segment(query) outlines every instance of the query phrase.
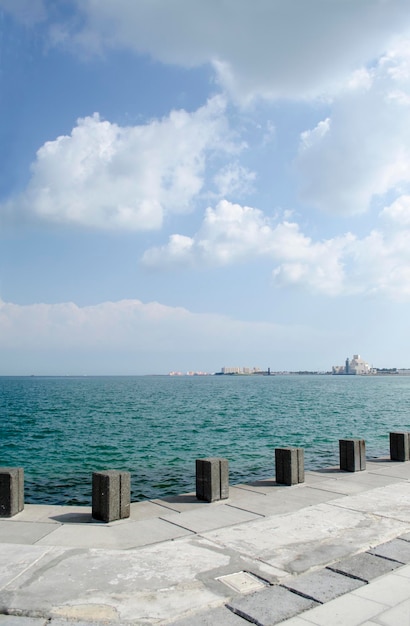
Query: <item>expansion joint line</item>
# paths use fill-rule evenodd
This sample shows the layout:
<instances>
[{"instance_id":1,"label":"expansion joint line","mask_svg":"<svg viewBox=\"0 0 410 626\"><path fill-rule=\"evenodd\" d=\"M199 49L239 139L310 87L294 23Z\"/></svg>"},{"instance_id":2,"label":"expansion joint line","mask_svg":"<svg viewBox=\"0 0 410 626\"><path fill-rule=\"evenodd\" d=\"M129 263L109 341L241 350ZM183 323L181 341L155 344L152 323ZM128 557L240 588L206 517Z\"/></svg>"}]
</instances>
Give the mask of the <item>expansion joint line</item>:
<instances>
[{"instance_id":1,"label":"expansion joint line","mask_svg":"<svg viewBox=\"0 0 410 626\"><path fill-rule=\"evenodd\" d=\"M38 564L49 552L53 550L54 546L50 546L47 550L36 559L28 565L13 578L12 579L7 581L6 584L1 587L0 586L0 591L1 591L5 590L8 586L14 582L23 575L34 566Z\"/></svg>"}]
</instances>

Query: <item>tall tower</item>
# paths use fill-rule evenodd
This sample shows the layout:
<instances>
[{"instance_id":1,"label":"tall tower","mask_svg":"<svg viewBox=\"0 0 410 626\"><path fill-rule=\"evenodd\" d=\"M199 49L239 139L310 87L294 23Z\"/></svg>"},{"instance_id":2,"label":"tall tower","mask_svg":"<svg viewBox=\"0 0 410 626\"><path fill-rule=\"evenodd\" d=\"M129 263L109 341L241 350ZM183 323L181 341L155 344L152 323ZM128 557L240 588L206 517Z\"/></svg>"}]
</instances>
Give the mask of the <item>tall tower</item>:
<instances>
[{"instance_id":1,"label":"tall tower","mask_svg":"<svg viewBox=\"0 0 410 626\"><path fill-rule=\"evenodd\" d=\"M348 374L350 373L350 371L349 358L346 358L345 367L345 373Z\"/></svg>"}]
</instances>

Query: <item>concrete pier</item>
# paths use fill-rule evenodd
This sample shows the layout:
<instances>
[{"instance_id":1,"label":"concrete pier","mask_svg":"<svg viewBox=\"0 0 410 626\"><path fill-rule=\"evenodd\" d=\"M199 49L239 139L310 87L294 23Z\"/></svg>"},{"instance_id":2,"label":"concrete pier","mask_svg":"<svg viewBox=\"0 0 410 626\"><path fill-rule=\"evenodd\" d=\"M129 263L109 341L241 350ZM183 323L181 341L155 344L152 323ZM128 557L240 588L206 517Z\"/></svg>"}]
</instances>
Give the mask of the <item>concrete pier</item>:
<instances>
[{"instance_id":1,"label":"concrete pier","mask_svg":"<svg viewBox=\"0 0 410 626\"><path fill-rule=\"evenodd\" d=\"M289 448L279 448L275 449L275 472L276 482L279 484L292 485L304 482L304 449L288 447Z\"/></svg>"},{"instance_id":2,"label":"concrete pier","mask_svg":"<svg viewBox=\"0 0 410 626\"><path fill-rule=\"evenodd\" d=\"M94 472L92 476L92 517L97 520L108 522L128 518L130 514L130 473L128 472L113 470L108 470L103 472Z\"/></svg>"},{"instance_id":3,"label":"concrete pier","mask_svg":"<svg viewBox=\"0 0 410 626\"><path fill-rule=\"evenodd\" d=\"M339 440L340 469L344 471L353 472L362 471L366 469L366 463L365 440L354 438L352 439L347 439Z\"/></svg>"},{"instance_id":4,"label":"concrete pier","mask_svg":"<svg viewBox=\"0 0 410 626\"><path fill-rule=\"evenodd\" d=\"M0 519L0 626L142 625L171 626L247 626L251 623L288 626L366 626L374 623L392 626L407 624L410 612L410 464L384 458L367 461L366 470L352 473L333 468L305 472L305 482L284 488L276 483L274 477L230 487L229 498L212 503L201 501L192 493L131 504L129 518L102 524L93 520L91 507L70 507L26 504L24 510L12 517Z\"/></svg>"},{"instance_id":5,"label":"concrete pier","mask_svg":"<svg viewBox=\"0 0 410 626\"><path fill-rule=\"evenodd\" d=\"M216 457L196 459L196 497L200 500L211 502L225 499L229 497L229 465L227 459Z\"/></svg>"},{"instance_id":6,"label":"concrete pier","mask_svg":"<svg viewBox=\"0 0 410 626\"><path fill-rule=\"evenodd\" d=\"M11 517L22 511L24 508L24 470L20 467L0 467L0 517Z\"/></svg>"}]
</instances>

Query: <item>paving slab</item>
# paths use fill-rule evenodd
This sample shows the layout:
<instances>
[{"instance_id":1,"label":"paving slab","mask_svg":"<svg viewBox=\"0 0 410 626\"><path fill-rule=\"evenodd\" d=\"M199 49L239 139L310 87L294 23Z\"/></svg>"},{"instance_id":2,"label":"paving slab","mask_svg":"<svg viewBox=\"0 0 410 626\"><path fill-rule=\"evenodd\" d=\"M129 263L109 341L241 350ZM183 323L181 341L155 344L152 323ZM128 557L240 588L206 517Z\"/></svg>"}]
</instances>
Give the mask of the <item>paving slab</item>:
<instances>
[{"instance_id":1,"label":"paving slab","mask_svg":"<svg viewBox=\"0 0 410 626\"><path fill-rule=\"evenodd\" d=\"M368 512L374 515L395 519L410 523L410 489L402 487L407 487L407 483L400 482L395 484L370 490L361 494L338 499L337 501L333 501L335 506L356 510L357 511Z\"/></svg>"},{"instance_id":2,"label":"paving slab","mask_svg":"<svg viewBox=\"0 0 410 626\"><path fill-rule=\"evenodd\" d=\"M401 462L393 463L387 464L379 468L381 469L375 468L376 469L371 468L372 473L379 473L388 476L396 477L409 480L410 478L410 462Z\"/></svg>"},{"instance_id":3,"label":"paving slab","mask_svg":"<svg viewBox=\"0 0 410 626\"><path fill-rule=\"evenodd\" d=\"M249 621L262 626L272 626L288 618L292 617L317 605L315 601L304 598L280 586L274 586L267 589L230 601L227 605L233 612Z\"/></svg>"},{"instance_id":4,"label":"paving slab","mask_svg":"<svg viewBox=\"0 0 410 626\"><path fill-rule=\"evenodd\" d=\"M355 579L346 576L324 568L323 569L305 574L286 582L286 588L302 594L319 602L324 603L358 588L366 584L365 582Z\"/></svg>"},{"instance_id":5,"label":"paving slab","mask_svg":"<svg viewBox=\"0 0 410 626\"><path fill-rule=\"evenodd\" d=\"M188 616L182 619L167 624L167 626L245 626L249 626L249 622L225 607L218 608Z\"/></svg>"},{"instance_id":6,"label":"paving slab","mask_svg":"<svg viewBox=\"0 0 410 626\"><path fill-rule=\"evenodd\" d=\"M228 504L265 515L279 515L293 512L305 507L328 501L341 497L341 493L328 490L320 490L320 483L315 483L314 487L303 484L291 486L282 486L276 490L262 489L255 493L251 493L243 489L231 488L232 496Z\"/></svg>"},{"instance_id":7,"label":"paving slab","mask_svg":"<svg viewBox=\"0 0 410 626\"><path fill-rule=\"evenodd\" d=\"M196 533L200 533L219 528L230 526L256 519L260 519L260 515L231 506L223 505L215 508L185 511L176 515L162 515L160 519L166 522L170 522L177 525L182 528Z\"/></svg>"},{"instance_id":8,"label":"paving slab","mask_svg":"<svg viewBox=\"0 0 410 626\"><path fill-rule=\"evenodd\" d=\"M230 505L241 509L245 511L256 513L263 516L281 515L287 513L299 510L305 503L304 498L292 497L282 491L278 491L271 494L267 494L261 491L257 492L243 489L231 488L232 496L229 501Z\"/></svg>"},{"instance_id":9,"label":"paving slab","mask_svg":"<svg viewBox=\"0 0 410 626\"><path fill-rule=\"evenodd\" d=\"M317 483L311 486L322 490L326 490L345 495L349 495L363 492L373 488L383 487L384 486L401 482L403 480L397 477L396 477L359 472L337 480L331 479Z\"/></svg>"},{"instance_id":10,"label":"paving slab","mask_svg":"<svg viewBox=\"0 0 410 626\"><path fill-rule=\"evenodd\" d=\"M151 501L143 501L141 502L135 502L131 503L130 508L130 516L129 520L136 521L155 518L163 515L169 513L170 509L160 505ZM127 524L127 520L119 520L118 523Z\"/></svg>"},{"instance_id":11,"label":"paving slab","mask_svg":"<svg viewBox=\"0 0 410 626\"><path fill-rule=\"evenodd\" d=\"M49 505L43 505L39 504L35 505L29 504L25 504L24 509L19 513L6 521L15 522L13 523L22 522L48 522L52 524L57 524L60 523L52 518L53 514L57 514L60 512L67 512L68 507Z\"/></svg>"},{"instance_id":12,"label":"paving slab","mask_svg":"<svg viewBox=\"0 0 410 626\"><path fill-rule=\"evenodd\" d=\"M284 495L288 501L292 501L298 504L300 508L334 500L343 497L337 491L333 492L329 490L322 490L319 482L314 486L302 485L294 486L297 487L287 494Z\"/></svg>"},{"instance_id":13,"label":"paving slab","mask_svg":"<svg viewBox=\"0 0 410 626\"><path fill-rule=\"evenodd\" d=\"M32 566L40 561L51 549L46 547L2 543L0 543L0 589L16 578Z\"/></svg>"},{"instance_id":14,"label":"paving slab","mask_svg":"<svg viewBox=\"0 0 410 626\"><path fill-rule=\"evenodd\" d=\"M366 621L376 617L387 608L384 604L363 598L354 596L355 591L348 595L348 602L343 596L304 613L302 617L309 625L313 624L317 626L363 626ZM289 626L285 623L280 626ZM394 625L399 626L399 624Z\"/></svg>"},{"instance_id":15,"label":"paving slab","mask_svg":"<svg viewBox=\"0 0 410 626\"><path fill-rule=\"evenodd\" d=\"M192 534L189 530L157 518L133 522L122 525L103 525L95 524L82 526L73 524L60 526L43 538L38 541L38 545L43 545L86 548L108 548L129 549L174 539Z\"/></svg>"},{"instance_id":16,"label":"paving slab","mask_svg":"<svg viewBox=\"0 0 410 626\"><path fill-rule=\"evenodd\" d=\"M410 565L405 565L407 566L402 566L394 573L397 575L402 576L406 578L410 578Z\"/></svg>"},{"instance_id":17,"label":"paving slab","mask_svg":"<svg viewBox=\"0 0 410 626\"><path fill-rule=\"evenodd\" d=\"M309 471L305 471L305 484L310 485L317 484L317 483L333 479L333 473L320 472L316 471L308 470Z\"/></svg>"},{"instance_id":18,"label":"paving slab","mask_svg":"<svg viewBox=\"0 0 410 626\"><path fill-rule=\"evenodd\" d=\"M389 481L396 482L400 482L404 479L394 476L390 476L379 469L379 470L370 471L366 470L352 472L348 471L342 471L337 475L332 477L339 482L360 482L367 483L370 487L377 486L377 481L380 480L381 482L380 486L382 486L389 483Z\"/></svg>"},{"instance_id":19,"label":"paving slab","mask_svg":"<svg viewBox=\"0 0 410 626\"><path fill-rule=\"evenodd\" d=\"M396 573L392 573L377 580L354 591L349 596L349 600L353 597L358 597L363 598L384 604L388 607L396 606L399 603L409 599L409 595L410 587L408 578L398 576Z\"/></svg>"},{"instance_id":20,"label":"paving slab","mask_svg":"<svg viewBox=\"0 0 410 626\"><path fill-rule=\"evenodd\" d=\"M63 523L88 523L92 522L91 511L91 507L83 506L68 506L46 505L39 505L25 504L24 510L14 517L9 521L18 522L42 522L54 524Z\"/></svg>"},{"instance_id":21,"label":"paving slab","mask_svg":"<svg viewBox=\"0 0 410 626\"><path fill-rule=\"evenodd\" d=\"M349 575L362 580L368 582L376 578L401 567L400 563L385 559L370 553L365 552L339 561L328 568L332 570Z\"/></svg>"},{"instance_id":22,"label":"paving slab","mask_svg":"<svg viewBox=\"0 0 410 626\"><path fill-rule=\"evenodd\" d=\"M385 466L390 467L400 464L401 462L396 461L392 461L390 456L386 456L376 457L366 457L366 466L368 470L374 468L381 468ZM386 437L386 445L389 445L388 437Z\"/></svg>"},{"instance_id":23,"label":"paving slab","mask_svg":"<svg viewBox=\"0 0 410 626\"><path fill-rule=\"evenodd\" d=\"M219 529L203 534L207 539L237 552L263 561L279 569L293 574L302 573L313 567L330 564L336 560L349 556L400 534L408 527L404 522L381 518L326 503L301 509L293 513L253 521L227 529Z\"/></svg>"},{"instance_id":24,"label":"paving slab","mask_svg":"<svg viewBox=\"0 0 410 626\"><path fill-rule=\"evenodd\" d=\"M401 539L396 539L377 546L369 551L370 553L396 561L403 564L407 564L410 563L410 543Z\"/></svg>"},{"instance_id":25,"label":"paving slab","mask_svg":"<svg viewBox=\"0 0 410 626\"><path fill-rule=\"evenodd\" d=\"M178 512L182 512L194 509L198 509L215 508L226 502L226 500L213 502L211 503L203 501L197 499L195 493L189 493L176 496L171 496L152 500L151 502L162 507Z\"/></svg>"},{"instance_id":26,"label":"paving slab","mask_svg":"<svg viewBox=\"0 0 410 626\"><path fill-rule=\"evenodd\" d=\"M312 626L312 622L310 621L305 621L307 620L300 616L296 616L296 617L291 618L280 623L280 626ZM309 614L311 612L309 611L305 613Z\"/></svg>"},{"instance_id":27,"label":"paving slab","mask_svg":"<svg viewBox=\"0 0 410 626\"><path fill-rule=\"evenodd\" d=\"M246 484L240 484L235 486L235 487L250 491L254 491L257 493L262 493L266 495L276 493L276 494L281 491L289 489L289 487L276 483L275 477L269 477L269 478L257 480Z\"/></svg>"},{"instance_id":28,"label":"paving slab","mask_svg":"<svg viewBox=\"0 0 410 626\"><path fill-rule=\"evenodd\" d=\"M57 525L40 522L18 522L18 523L7 520L0 520L0 533L1 541L6 543L25 544L33 544L35 543L55 530L59 526Z\"/></svg>"},{"instance_id":29,"label":"paving slab","mask_svg":"<svg viewBox=\"0 0 410 626\"><path fill-rule=\"evenodd\" d=\"M161 620L176 618L185 612L219 606L232 595L227 588L225 595L222 586L216 592L207 587L199 575L210 572L213 577L229 565L231 557L198 537L193 542L184 539L157 544L136 550L87 550L52 548L38 563L34 563L9 581L0 591L0 607L7 607L11 612L20 611L28 616L42 615L69 619L103 621ZM25 547L19 549L33 550L33 546Z\"/></svg>"},{"instance_id":30,"label":"paving slab","mask_svg":"<svg viewBox=\"0 0 410 626\"><path fill-rule=\"evenodd\" d=\"M410 599L407 600L388 610L379 615L377 619L378 619L377 626L407 626L410 622Z\"/></svg>"}]
</instances>

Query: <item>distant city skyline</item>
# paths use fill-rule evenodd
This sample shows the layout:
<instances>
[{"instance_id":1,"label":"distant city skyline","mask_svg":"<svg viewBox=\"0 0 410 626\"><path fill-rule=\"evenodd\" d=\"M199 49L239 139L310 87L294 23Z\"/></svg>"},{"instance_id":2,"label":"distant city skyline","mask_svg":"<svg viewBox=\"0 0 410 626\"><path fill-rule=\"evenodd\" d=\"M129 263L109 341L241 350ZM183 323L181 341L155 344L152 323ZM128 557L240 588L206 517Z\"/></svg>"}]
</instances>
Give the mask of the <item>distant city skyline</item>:
<instances>
[{"instance_id":1,"label":"distant city skyline","mask_svg":"<svg viewBox=\"0 0 410 626\"><path fill-rule=\"evenodd\" d=\"M179 1L89 0L0 0L2 35L0 48L0 375L165 374L171 371L218 371L222 364L246 363L281 371L328 370L351 354L363 354L368 363L388 367L409 367L410 253L410 12L407 0L344 2L340 0L269 0Z\"/></svg>"}]
</instances>

